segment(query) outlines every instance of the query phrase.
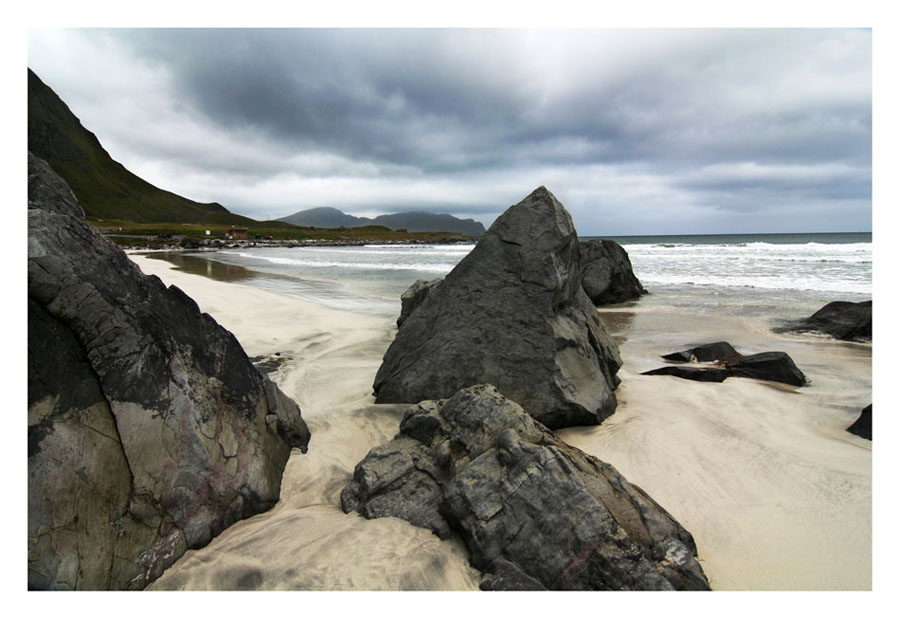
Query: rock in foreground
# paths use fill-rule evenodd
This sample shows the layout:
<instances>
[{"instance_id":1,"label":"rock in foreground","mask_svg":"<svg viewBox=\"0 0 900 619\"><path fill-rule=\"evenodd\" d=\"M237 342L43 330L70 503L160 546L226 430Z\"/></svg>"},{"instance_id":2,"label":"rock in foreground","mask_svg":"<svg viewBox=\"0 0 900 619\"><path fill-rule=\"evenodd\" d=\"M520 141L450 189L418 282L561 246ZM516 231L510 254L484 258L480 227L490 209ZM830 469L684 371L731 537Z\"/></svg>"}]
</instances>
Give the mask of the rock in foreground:
<instances>
[{"instance_id":1,"label":"rock in foreground","mask_svg":"<svg viewBox=\"0 0 900 619\"><path fill-rule=\"evenodd\" d=\"M778 331L805 332L817 332L826 334L837 339L852 341L872 341L872 301L866 301L858 303L835 301L828 304L807 318Z\"/></svg>"},{"instance_id":2,"label":"rock in foreground","mask_svg":"<svg viewBox=\"0 0 900 619\"><path fill-rule=\"evenodd\" d=\"M356 467L352 482L341 492L343 511L356 511L368 518L395 516L429 529L444 539L459 532L468 547L471 563L487 575L481 587L493 589L662 590L680 589L701 590L710 588L696 557L696 547L690 534L644 492L624 479L613 467L565 443L490 385L477 385L459 391L447 401L426 401L410 408L401 422L399 434L390 442L374 449Z\"/></svg>"},{"instance_id":3,"label":"rock in foreground","mask_svg":"<svg viewBox=\"0 0 900 619\"><path fill-rule=\"evenodd\" d=\"M634 273L627 252L616 241L595 239L581 243L582 284L587 295L596 306L618 303L635 299L647 293Z\"/></svg>"},{"instance_id":4,"label":"rock in foreground","mask_svg":"<svg viewBox=\"0 0 900 619\"><path fill-rule=\"evenodd\" d=\"M283 468L294 446L305 451L310 437L297 405L253 367L236 339L178 289L146 275L113 244L87 224L71 190L43 161L29 155L28 353L28 582L31 589L132 589L145 587L189 548L201 547L233 522L269 508L278 500Z\"/></svg>"},{"instance_id":5,"label":"rock in foreground","mask_svg":"<svg viewBox=\"0 0 900 619\"><path fill-rule=\"evenodd\" d=\"M376 375L374 386L377 402L416 402L449 397L461 388L480 383L492 383L506 396L520 404L549 428L598 423L615 411L616 373L621 364L618 352L581 286L578 237L567 210L542 186L498 218L473 249L426 297L419 307L403 322Z\"/></svg>"},{"instance_id":6,"label":"rock in foreground","mask_svg":"<svg viewBox=\"0 0 900 619\"><path fill-rule=\"evenodd\" d=\"M423 402L407 411L395 440L373 450L357 467L352 481L341 495L345 511L357 509L366 517L395 516L427 528L445 538L460 530L469 548L472 564L491 575L492 585L538 581L545 588L578 589L626 588L637 589L708 588L694 557L695 551L691 536L645 494L622 478L613 468L564 443L489 385L479 385L461 391L445 402Z\"/></svg>"}]
</instances>

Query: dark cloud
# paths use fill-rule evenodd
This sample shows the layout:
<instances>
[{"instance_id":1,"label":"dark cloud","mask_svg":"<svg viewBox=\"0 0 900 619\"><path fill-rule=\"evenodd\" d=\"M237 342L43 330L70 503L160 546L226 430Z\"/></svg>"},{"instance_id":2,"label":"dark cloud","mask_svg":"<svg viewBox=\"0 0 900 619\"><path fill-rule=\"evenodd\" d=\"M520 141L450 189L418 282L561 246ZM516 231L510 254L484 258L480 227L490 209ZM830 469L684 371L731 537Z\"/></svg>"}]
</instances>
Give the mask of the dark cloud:
<instances>
[{"instance_id":1,"label":"dark cloud","mask_svg":"<svg viewBox=\"0 0 900 619\"><path fill-rule=\"evenodd\" d=\"M642 30L638 31L400 30L209 30L32 31L29 62L101 138L123 148L119 158L158 176L153 181L200 199L215 199L252 216L276 216L325 203L356 213L418 208L480 217L484 223L539 184L547 184L568 205L583 233L615 221L621 232L642 233L639 203L676 228L688 221L701 233L709 209L761 214L768 202L782 204L791 227L791 209L806 216L805 204L839 203L843 211L833 222L867 230L871 217L871 33L852 30ZM90 75L77 71L78 60L108 65ZM740 222L767 231L774 222L750 217ZM627 207L635 216L632 224L609 210ZM59 58L59 39L65 39L70 58ZM134 109L115 109L126 98Z\"/></svg>"}]
</instances>

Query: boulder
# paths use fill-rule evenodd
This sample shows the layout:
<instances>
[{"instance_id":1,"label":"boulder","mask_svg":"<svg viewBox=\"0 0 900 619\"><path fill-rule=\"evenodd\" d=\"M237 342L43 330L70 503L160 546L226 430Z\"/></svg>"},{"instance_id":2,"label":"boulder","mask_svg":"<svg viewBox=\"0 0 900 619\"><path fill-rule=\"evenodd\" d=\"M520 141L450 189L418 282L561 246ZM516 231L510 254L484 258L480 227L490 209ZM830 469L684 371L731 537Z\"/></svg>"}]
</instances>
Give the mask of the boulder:
<instances>
[{"instance_id":1,"label":"boulder","mask_svg":"<svg viewBox=\"0 0 900 619\"><path fill-rule=\"evenodd\" d=\"M725 363L725 369L733 376L738 376L778 382L801 387L806 385L808 381L804 374L797 368L790 356L783 352L765 352L756 354L741 356L735 359L730 360Z\"/></svg>"},{"instance_id":2,"label":"boulder","mask_svg":"<svg viewBox=\"0 0 900 619\"><path fill-rule=\"evenodd\" d=\"M698 346L688 350L662 355L662 358L670 361L685 362L709 362L722 361L741 356L728 342L722 341Z\"/></svg>"},{"instance_id":3,"label":"boulder","mask_svg":"<svg viewBox=\"0 0 900 619\"><path fill-rule=\"evenodd\" d=\"M293 448L306 449L310 436L297 405L255 369L235 338L181 291L145 274L117 247L86 223L74 195L45 162L29 155L28 262L28 587L34 589L142 589L188 549L202 546L233 522L272 507L279 498L282 471Z\"/></svg>"},{"instance_id":4,"label":"boulder","mask_svg":"<svg viewBox=\"0 0 900 619\"><path fill-rule=\"evenodd\" d=\"M462 388L484 382L493 384L506 396L519 403L544 424L552 428L599 423L615 410L616 373L621 365L619 353L580 284L579 243L570 215L548 190L541 187L500 216L469 253L402 323L373 382L377 402L408 403L449 397Z\"/></svg>"},{"instance_id":5,"label":"boulder","mask_svg":"<svg viewBox=\"0 0 900 619\"><path fill-rule=\"evenodd\" d=\"M401 313L396 322L398 328L402 325L405 320L418 308L433 289L435 287L443 281L443 278L438 278L431 280L418 280L411 285L401 296Z\"/></svg>"},{"instance_id":6,"label":"boulder","mask_svg":"<svg viewBox=\"0 0 900 619\"><path fill-rule=\"evenodd\" d=\"M859 417L852 425L847 428L847 431L868 440L872 441L872 403L863 409Z\"/></svg>"},{"instance_id":7,"label":"boulder","mask_svg":"<svg viewBox=\"0 0 900 619\"><path fill-rule=\"evenodd\" d=\"M872 341L872 304L871 300L858 303L839 301L829 303L809 317L779 330L797 332L818 332L826 334L837 339L852 341Z\"/></svg>"},{"instance_id":8,"label":"boulder","mask_svg":"<svg viewBox=\"0 0 900 619\"><path fill-rule=\"evenodd\" d=\"M467 547L471 564L485 574L482 589L670 590L675 589L702 590L710 588L698 562L693 537L648 495L621 476L613 467L567 444L491 385L476 385L461 390L447 400L421 402L406 411L395 439L373 450L356 466L352 480L340 495L345 513L355 510L367 518L394 516L429 529L444 539L460 534Z\"/></svg>"},{"instance_id":9,"label":"boulder","mask_svg":"<svg viewBox=\"0 0 900 619\"><path fill-rule=\"evenodd\" d=\"M599 306L633 300L647 293L634 273L627 252L614 240L594 240L581 242L580 247L582 274L581 278L583 288L594 305Z\"/></svg>"}]
</instances>

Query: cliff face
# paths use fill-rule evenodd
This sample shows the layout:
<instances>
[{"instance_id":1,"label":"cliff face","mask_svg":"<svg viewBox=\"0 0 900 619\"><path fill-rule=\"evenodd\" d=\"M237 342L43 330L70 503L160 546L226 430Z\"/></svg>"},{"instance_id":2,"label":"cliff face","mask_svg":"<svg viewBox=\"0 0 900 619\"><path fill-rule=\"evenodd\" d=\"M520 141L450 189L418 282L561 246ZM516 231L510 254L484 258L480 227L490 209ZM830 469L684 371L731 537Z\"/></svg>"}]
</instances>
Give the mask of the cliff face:
<instances>
[{"instance_id":1,"label":"cliff face","mask_svg":"<svg viewBox=\"0 0 900 619\"><path fill-rule=\"evenodd\" d=\"M113 589L145 587L188 548L203 546L232 522L270 508L278 500L283 469L293 447L306 451L310 435L296 404L253 367L237 340L182 292L142 273L120 250L87 224L71 190L43 161L29 154L28 267L29 341L29 465L29 587L40 589Z\"/></svg>"},{"instance_id":2,"label":"cliff face","mask_svg":"<svg viewBox=\"0 0 900 619\"><path fill-rule=\"evenodd\" d=\"M500 216L472 250L424 299L418 307L404 320L377 373L374 386L377 402L412 402L450 397L459 389L480 383L490 383L550 428L599 423L615 410L616 373L621 364L617 347L608 336L595 309L582 288L579 243L569 212L542 186Z\"/></svg>"}]
</instances>

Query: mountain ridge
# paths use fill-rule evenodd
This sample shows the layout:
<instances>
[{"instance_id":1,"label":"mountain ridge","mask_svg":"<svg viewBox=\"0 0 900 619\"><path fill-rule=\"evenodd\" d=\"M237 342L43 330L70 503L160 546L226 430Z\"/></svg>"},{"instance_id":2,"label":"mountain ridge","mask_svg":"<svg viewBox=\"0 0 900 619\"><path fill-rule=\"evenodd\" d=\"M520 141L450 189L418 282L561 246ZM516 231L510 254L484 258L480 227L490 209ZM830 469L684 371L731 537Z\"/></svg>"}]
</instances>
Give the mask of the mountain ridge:
<instances>
[{"instance_id":1,"label":"mountain ridge","mask_svg":"<svg viewBox=\"0 0 900 619\"><path fill-rule=\"evenodd\" d=\"M350 228L377 225L385 226L393 230L404 229L410 232L457 232L474 236L481 236L486 230L481 223L471 219L462 219L446 213L438 214L421 211L409 211L380 215L374 218L356 217L333 207L316 207L295 213L275 220L302 226L311 226L327 228L344 227Z\"/></svg>"}]
</instances>

